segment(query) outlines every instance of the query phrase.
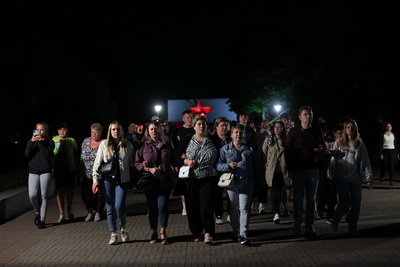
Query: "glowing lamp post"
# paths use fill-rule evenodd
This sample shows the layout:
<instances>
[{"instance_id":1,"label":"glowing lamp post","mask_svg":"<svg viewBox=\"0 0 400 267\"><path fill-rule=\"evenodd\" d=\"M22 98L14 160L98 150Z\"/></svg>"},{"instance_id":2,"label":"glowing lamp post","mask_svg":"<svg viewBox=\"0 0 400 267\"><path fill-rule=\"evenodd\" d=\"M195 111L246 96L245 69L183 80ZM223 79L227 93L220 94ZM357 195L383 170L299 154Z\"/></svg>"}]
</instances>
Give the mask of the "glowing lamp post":
<instances>
[{"instance_id":1,"label":"glowing lamp post","mask_svg":"<svg viewBox=\"0 0 400 267\"><path fill-rule=\"evenodd\" d=\"M158 105L154 106L156 113L157 111L157 116L159 116L159 112L161 111L162 107L161 105Z\"/></svg>"},{"instance_id":2,"label":"glowing lamp post","mask_svg":"<svg viewBox=\"0 0 400 267\"><path fill-rule=\"evenodd\" d=\"M278 116L279 114L280 109L281 111L282 106L280 105L274 105L274 108L277 113Z\"/></svg>"}]
</instances>

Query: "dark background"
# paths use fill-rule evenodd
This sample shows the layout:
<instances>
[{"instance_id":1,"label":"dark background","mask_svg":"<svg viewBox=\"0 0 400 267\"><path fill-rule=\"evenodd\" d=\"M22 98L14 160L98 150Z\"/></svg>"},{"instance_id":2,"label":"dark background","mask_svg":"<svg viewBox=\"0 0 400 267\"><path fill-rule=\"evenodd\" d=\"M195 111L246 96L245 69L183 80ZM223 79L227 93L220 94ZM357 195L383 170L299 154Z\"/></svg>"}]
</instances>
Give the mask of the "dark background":
<instances>
[{"instance_id":1,"label":"dark background","mask_svg":"<svg viewBox=\"0 0 400 267\"><path fill-rule=\"evenodd\" d=\"M347 115L356 119L369 150L374 154L381 120L392 121L395 133L399 127L397 89L399 70L398 9L395 1L371 1L359 4L348 1L279 3L283 1L216 1L209 3L202 1L136 1L132 4L90 2L48 1L1 1L1 88L1 140L9 154L10 161L21 154L36 122L43 120L49 124L53 134L57 124L63 120L72 126L71 135L80 142L90 134L90 123L101 122L106 128L110 121L117 119L125 125L131 121L142 123L148 121L154 114L154 104L161 104L165 107L168 99L194 99L226 97L242 100L258 96L261 87L270 84L282 85L289 81L294 87L287 107L293 118L297 119L297 110L302 104L312 105L316 119L322 115L332 127L340 117Z\"/></svg>"}]
</instances>

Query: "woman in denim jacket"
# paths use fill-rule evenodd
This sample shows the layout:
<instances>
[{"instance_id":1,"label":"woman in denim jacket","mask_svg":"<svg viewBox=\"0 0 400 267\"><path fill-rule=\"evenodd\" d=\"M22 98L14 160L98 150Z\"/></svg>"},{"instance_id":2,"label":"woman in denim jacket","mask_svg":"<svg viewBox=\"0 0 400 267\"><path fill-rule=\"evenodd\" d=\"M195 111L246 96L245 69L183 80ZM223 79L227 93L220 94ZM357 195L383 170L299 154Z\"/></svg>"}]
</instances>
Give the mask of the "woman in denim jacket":
<instances>
[{"instance_id":1,"label":"woman in denim jacket","mask_svg":"<svg viewBox=\"0 0 400 267\"><path fill-rule=\"evenodd\" d=\"M248 245L251 243L248 237L248 231L252 198L254 183L253 168L252 164L253 150L248 146L243 144L244 130L243 126L237 125L231 128L231 134L232 142L222 147L220 151L219 159L217 165L217 171L224 172L231 172L236 174L234 185L232 188L227 189L227 191L231 205L230 210L230 216L233 235L233 241L238 241L243 245Z\"/></svg>"}]
</instances>

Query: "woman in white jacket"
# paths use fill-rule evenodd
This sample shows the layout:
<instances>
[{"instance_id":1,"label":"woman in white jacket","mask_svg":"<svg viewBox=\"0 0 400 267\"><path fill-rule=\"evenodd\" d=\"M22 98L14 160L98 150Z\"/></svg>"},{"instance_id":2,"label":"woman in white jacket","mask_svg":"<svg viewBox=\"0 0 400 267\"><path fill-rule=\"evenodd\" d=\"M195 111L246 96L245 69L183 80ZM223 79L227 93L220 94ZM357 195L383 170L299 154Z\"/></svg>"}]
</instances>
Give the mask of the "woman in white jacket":
<instances>
[{"instance_id":1,"label":"woman in white jacket","mask_svg":"<svg viewBox=\"0 0 400 267\"><path fill-rule=\"evenodd\" d=\"M362 185L364 178L368 185L368 189L372 189L372 171L368 154L366 147L360 137L357 124L354 120L350 119L344 125L342 137L335 141L331 160L328 171L328 178L336 180L337 190L339 201L334 214L331 226L334 232L338 230L338 225L343 215L350 209L350 213L348 219L348 229L351 236L358 236L357 228L357 224L360 212Z\"/></svg>"},{"instance_id":2,"label":"woman in white jacket","mask_svg":"<svg viewBox=\"0 0 400 267\"><path fill-rule=\"evenodd\" d=\"M107 213L107 218L109 229L111 236L109 243L111 245L117 244L118 240L116 220L119 220L121 239L122 242L127 242L129 238L125 225L126 221L126 211L125 207L127 190L129 186L130 178L129 166L133 166L133 147L131 143L123 138L123 133L122 126L119 122L115 121L110 123L108 128L107 139L102 141L97 152L93 167L93 193L96 193L98 189L98 182L102 183L101 188L104 188ZM102 177L98 172L99 167L104 162L108 162L114 158L118 159L118 166L115 173Z\"/></svg>"}]
</instances>

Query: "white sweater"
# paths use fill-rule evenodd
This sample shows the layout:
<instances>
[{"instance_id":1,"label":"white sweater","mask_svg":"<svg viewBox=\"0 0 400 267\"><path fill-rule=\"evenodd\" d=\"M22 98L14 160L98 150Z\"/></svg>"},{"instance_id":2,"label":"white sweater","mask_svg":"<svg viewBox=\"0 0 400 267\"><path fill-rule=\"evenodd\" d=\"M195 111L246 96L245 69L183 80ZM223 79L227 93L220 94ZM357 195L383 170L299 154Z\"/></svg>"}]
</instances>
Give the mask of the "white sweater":
<instances>
[{"instance_id":1,"label":"white sweater","mask_svg":"<svg viewBox=\"0 0 400 267\"><path fill-rule=\"evenodd\" d=\"M344 149L339 149L338 147L340 139L335 141L332 151L333 150L340 153L333 153L330 164L328 170L328 177L332 179L336 179L351 183L359 184L363 183L364 178L368 184L372 182L372 170L367 150L365 145L362 141L357 149L353 146L352 142L347 142L347 143Z\"/></svg>"}]
</instances>

